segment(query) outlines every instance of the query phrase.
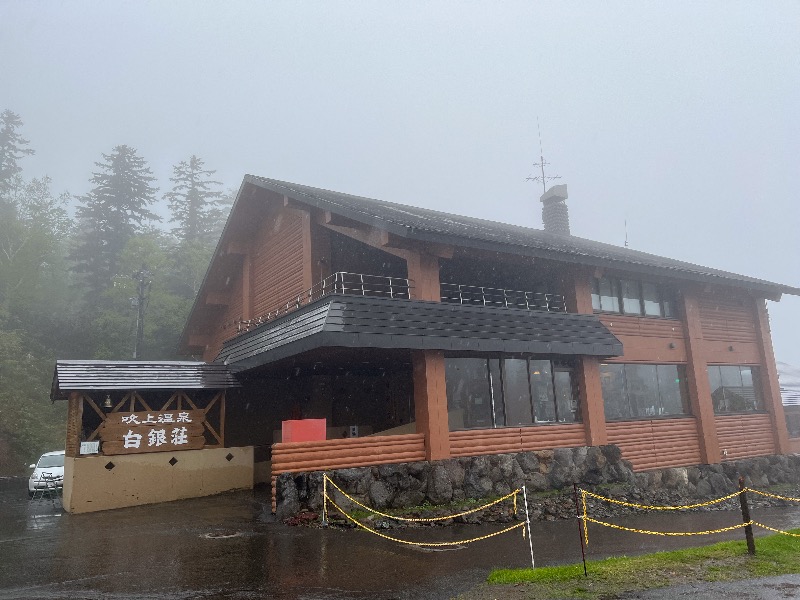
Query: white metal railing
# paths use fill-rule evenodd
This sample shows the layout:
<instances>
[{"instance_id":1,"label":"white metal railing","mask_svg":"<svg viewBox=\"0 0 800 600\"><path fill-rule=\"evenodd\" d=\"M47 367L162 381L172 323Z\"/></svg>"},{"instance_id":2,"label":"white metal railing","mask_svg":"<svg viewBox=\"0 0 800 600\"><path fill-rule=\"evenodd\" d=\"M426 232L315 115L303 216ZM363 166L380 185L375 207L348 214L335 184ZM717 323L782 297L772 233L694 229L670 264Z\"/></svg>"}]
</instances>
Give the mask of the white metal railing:
<instances>
[{"instance_id":1,"label":"white metal railing","mask_svg":"<svg viewBox=\"0 0 800 600\"><path fill-rule=\"evenodd\" d=\"M481 286L473 286L458 284L440 283L441 301L466 305L481 305L485 306L519 308L530 310L539 310L551 312L567 312L563 295L539 292L519 291Z\"/></svg>"},{"instance_id":2,"label":"white metal railing","mask_svg":"<svg viewBox=\"0 0 800 600\"><path fill-rule=\"evenodd\" d=\"M327 277L305 292L290 299L274 310L253 319L231 321L224 326L236 325L237 333L247 332L252 328L286 314L330 294L339 294L365 296L374 296L403 299L410 299L413 286L410 279L344 272L336 272ZM567 312L563 296L555 294L466 285L460 284L440 283L441 302L497 307L523 308L529 310L539 310L551 312Z\"/></svg>"},{"instance_id":3,"label":"white metal railing","mask_svg":"<svg viewBox=\"0 0 800 600\"><path fill-rule=\"evenodd\" d=\"M237 333L243 333L254 327L288 313L330 294L334 293L351 295L387 297L392 298L409 299L412 287L410 279L404 278L392 277L342 272L335 272L313 286L309 290L290 299L278 308L264 315L248 320L236 320Z\"/></svg>"}]
</instances>

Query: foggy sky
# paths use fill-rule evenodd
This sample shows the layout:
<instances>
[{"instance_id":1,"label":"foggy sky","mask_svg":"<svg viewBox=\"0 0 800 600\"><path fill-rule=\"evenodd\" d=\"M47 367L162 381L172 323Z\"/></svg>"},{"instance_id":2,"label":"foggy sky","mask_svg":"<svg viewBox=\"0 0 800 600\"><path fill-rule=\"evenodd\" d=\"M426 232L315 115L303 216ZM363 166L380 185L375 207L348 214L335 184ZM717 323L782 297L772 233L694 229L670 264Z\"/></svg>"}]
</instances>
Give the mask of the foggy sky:
<instances>
[{"instance_id":1,"label":"foggy sky","mask_svg":"<svg viewBox=\"0 0 800 600\"><path fill-rule=\"evenodd\" d=\"M22 161L25 177L51 175L55 192L87 193L94 163L118 144L132 145L148 162L166 192L172 165L197 153L227 186L236 188L247 173L483 218L541 228L539 186L525 181L539 157L538 115L546 159L568 187L572 234L621 245L627 228L631 248L800 287L800 163L800 2L617 3L461 2L108 2L0 0L0 107L19 112L36 155ZM800 298L785 296L779 304L769 303L777 359L800 366Z\"/></svg>"}]
</instances>

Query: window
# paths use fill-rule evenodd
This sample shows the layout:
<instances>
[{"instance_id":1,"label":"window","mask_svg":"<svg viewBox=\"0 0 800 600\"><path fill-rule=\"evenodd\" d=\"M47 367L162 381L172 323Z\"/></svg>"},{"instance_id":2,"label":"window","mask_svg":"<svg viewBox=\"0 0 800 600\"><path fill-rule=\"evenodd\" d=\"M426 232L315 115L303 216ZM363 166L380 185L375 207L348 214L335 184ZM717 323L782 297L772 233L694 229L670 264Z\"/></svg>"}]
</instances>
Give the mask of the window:
<instances>
[{"instance_id":1,"label":"window","mask_svg":"<svg viewBox=\"0 0 800 600\"><path fill-rule=\"evenodd\" d=\"M602 392L606 419L610 421L676 415L685 415L690 414L688 395L685 384L685 367L681 365L601 364L600 369Z\"/></svg>"},{"instance_id":2,"label":"window","mask_svg":"<svg viewBox=\"0 0 800 600\"><path fill-rule=\"evenodd\" d=\"M643 282L631 279L619 279L607 277L593 279L592 302L593 310L600 312L611 312L629 315L640 315L671 318L675 316L675 303L671 293L664 287L651 282Z\"/></svg>"},{"instance_id":3,"label":"window","mask_svg":"<svg viewBox=\"0 0 800 600\"><path fill-rule=\"evenodd\" d=\"M764 410L758 380L758 371L756 367L733 365L714 365L707 368L714 412L718 414L753 412Z\"/></svg>"},{"instance_id":4,"label":"window","mask_svg":"<svg viewBox=\"0 0 800 600\"><path fill-rule=\"evenodd\" d=\"M535 423L568 423L580 421L577 393L573 381L572 366L566 363L557 363L549 360L520 357L478 358L445 357L445 371L450 429L503 427L508 426L529 426Z\"/></svg>"}]
</instances>

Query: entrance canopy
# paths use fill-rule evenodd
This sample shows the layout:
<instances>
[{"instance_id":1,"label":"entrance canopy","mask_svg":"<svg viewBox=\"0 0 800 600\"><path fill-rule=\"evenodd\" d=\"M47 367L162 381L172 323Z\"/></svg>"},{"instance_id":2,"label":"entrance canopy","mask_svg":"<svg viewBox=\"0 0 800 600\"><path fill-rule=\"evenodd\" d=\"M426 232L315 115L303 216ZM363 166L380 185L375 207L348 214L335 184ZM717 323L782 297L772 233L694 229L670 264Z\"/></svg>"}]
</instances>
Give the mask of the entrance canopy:
<instances>
[{"instance_id":1,"label":"entrance canopy","mask_svg":"<svg viewBox=\"0 0 800 600\"><path fill-rule=\"evenodd\" d=\"M253 368L321 347L334 347L431 350L576 355L588 355L606 357L623 355L622 343L593 315L560 313L499 307L470 306L424 301L363 296L329 295L274 321L262 325L225 343L216 360L239 371Z\"/></svg>"}]
</instances>

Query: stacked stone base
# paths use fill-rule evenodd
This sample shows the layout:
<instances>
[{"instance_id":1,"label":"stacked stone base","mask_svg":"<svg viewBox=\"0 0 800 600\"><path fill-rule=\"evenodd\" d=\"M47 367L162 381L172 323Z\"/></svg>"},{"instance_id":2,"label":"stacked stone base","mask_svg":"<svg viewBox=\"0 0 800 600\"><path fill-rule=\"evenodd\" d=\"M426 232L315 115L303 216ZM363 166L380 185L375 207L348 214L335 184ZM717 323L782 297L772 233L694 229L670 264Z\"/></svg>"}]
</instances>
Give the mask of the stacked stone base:
<instances>
[{"instance_id":1,"label":"stacked stone base","mask_svg":"<svg viewBox=\"0 0 800 600\"><path fill-rule=\"evenodd\" d=\"M374 509L401 509L426 505L440 506L472 499L479 500L502 496L525 485L529 494L529 504L533 518L544 519L575 516L571 492L573 483L602 494L653 504L682 504L689 500L710 499L729 494L738 489L738 477L743 476L748 487L760 488L787 483L800 484L800 455L759 457L713 465L672 468L635 473L616 445L592 447L562 448L552 450L456 458L443 461L404 463L327 471L328 476L348 494ZM284 519L303 511L319 511L322 506L323 479L321 472L279 475L276 491L277 518Z\"/></svg>"}]
</instances>

